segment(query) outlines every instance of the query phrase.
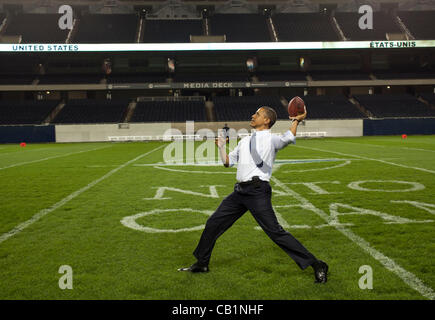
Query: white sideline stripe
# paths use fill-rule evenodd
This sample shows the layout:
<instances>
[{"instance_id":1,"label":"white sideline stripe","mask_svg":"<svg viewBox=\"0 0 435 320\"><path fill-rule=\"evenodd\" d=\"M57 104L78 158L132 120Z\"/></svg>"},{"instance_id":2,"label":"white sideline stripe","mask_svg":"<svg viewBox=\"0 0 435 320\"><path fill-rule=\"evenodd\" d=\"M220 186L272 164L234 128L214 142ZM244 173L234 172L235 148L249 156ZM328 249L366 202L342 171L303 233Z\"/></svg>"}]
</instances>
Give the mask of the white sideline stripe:
<instances>
[{"instance_id":1,"label":"white sideline stripe","mask_svg":"<svg viewBox=\"0 0 435 320\"><path fill-rule=\"evenodd\" d=\"M385 138L380 139L378 135L376 139L377 141L381 141L392 142L397 141L397 138L389 138L391 139ZM432 140L424 139L424 142L419 141L421 142L418 143L430 145L434 145L435 144L430 141ZM421 139L423 137L420 137L420 141Z\"/></svg>"},{"instance_id":2,"label":"white sideline stripe","mask_svg":"<svg viewBox=\"0 0 435 320\"><path fill-rule=\"evenodd\" d=\"M337 143L356 144L361 145L374 147L389 148L396 148L402 149L413 150L429 152L435 152L435 150L431 150L418 148L407 147L391 146L378 145L372 144L368 144L356 142L342 141L334 141L336 140L329 141L325 140L325 142L331 143Z\"/></svg>"},{"instance_id":3,"label":"white sideline stripe","mask_svg":"<svg viewBox=\"0 0 435 320\"><path fill-rule=\"evenodd\" d=\"M354 157L366 160L377 161L383 163L401 167L409 169L412 169L430 173L434 174L435 172L435 171L423 168L408 166L378 159L370 158L356 155L341 153L341 152L326 150L317 148L295 145L296 147L314 150L317 151L332 153L341 155L343 156Z\"/></svg>"},{"instance_id":4,"label":"white sideline stripe","mask_svg":"<svg viewBox=\"0 0 435 320\"><path fill-rule=\"evenodd\" d=\"M435 152L435 150L431 150L425 149L417 148L403 147L403 149L415 150L429 152Z\"/></svg>"},{"instance_id":5,"label":"white sideline stripe","mask_svg":"<svg viewBox=\"0 0 435 320\"><path fill-rule=\"evenodd\" d=\"M55 204L48 208L42 210L37 213L30 219L18 225L8 232L5 233L0 236L0 244L6 240L20 232L46 215L59 208L71 200L75 198L94 186L112 175L121 169L125 167L143 157L144 157L153 152L164 147L163 145L130 160L116 168L112 170L103 176L95 180L84 187L72 193Z\"/></svg>"},{"instance_id":6,"label":"white sideline stripe","mask_svg":"<svg viewBox=\"0 0 435 320\"><path fill-rule=\"evenodd\" d=\"M38 148L40 149L24 150L17 151L5 153L0 153L0 156L12 154L23 153L33 152L35 151L46 150L48 149L57 150L53 148Z\"/></svg>"},{"instance_id":7,"label":"white sideline stripe","mask_svg":"<svg viewBox=\"0 0 435 320\"><path fill-rule=\"evenodd\" d=\"M59 155L45 158L36 160L18 163L4 167L1 167L0 170L2 170L10 168L28 164L40 162L56 158L63 157L75 154L79 154L80 153L93 151L111 147L113 146L103 146L103 147L86 150Z\"/></svg>"},{"instance_id":8,"label":"white sideline stripe","mask_svg":"<svg viewBox=\"0 0 435 320\"><path fill-rule=\"evenodd\" d=\"M432 288L427 286L417 277L412 273L406 270L390 258L386 256L381 252L375 249L365 240L348 229L343 226L335 225L331 225L334 227L349 239L360 247L371 256L378 261L388 270L394 273L413 289L417 291L423 296L431 300L435 300L435 293ZM286 192L292 195L296 199L301 201L304 205L308 207L320 217L328 224L330 220L330 216L323 211L315 206L296 192L291 189L285 184L280 181L272 175L271 180Z\"/></svg>"}]
</instances>

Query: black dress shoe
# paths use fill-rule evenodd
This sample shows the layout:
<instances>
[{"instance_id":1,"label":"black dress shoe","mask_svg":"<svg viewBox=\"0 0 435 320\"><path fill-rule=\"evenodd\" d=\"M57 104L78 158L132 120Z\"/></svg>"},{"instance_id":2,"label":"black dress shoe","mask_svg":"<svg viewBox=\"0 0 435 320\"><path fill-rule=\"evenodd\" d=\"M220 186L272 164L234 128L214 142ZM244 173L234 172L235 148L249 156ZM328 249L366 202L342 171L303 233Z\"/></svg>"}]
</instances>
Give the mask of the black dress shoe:
<instances>
[{"instance_id":1,"label":"black dress shoe","mask_svg":"<svg viewBox=\"0 0 435 320\"><path fill-rule=\"evenodd\" d=\"M197 263L195 263L189 267L183 268L178 269L178 271L186 271L194 273L206 272L210 271L209 270L208 266L200 265Z\"/></svg>"},{"instance_id":2,"label":"black dress shoe","mask_svg":"<svg viewBox=\"0 0 435 320\"><path fill-rule=\"evenodd\" d=\"M312 266L314 270L315 279L315 283L326 283L327 281L328 265L324 262L320 260L319 260L312 265Z\"/></svg>"}]
</instances>

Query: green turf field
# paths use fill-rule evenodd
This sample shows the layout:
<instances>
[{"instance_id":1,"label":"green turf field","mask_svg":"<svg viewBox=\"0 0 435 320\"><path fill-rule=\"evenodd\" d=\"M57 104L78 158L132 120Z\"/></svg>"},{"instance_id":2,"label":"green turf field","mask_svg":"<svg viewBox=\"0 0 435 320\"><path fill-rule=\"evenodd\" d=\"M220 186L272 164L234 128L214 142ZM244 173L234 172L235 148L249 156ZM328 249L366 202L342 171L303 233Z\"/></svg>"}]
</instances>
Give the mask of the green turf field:
<instances>
[{"instance_id":1,"label":"green turf field","mask_svg":"<svg viewBox=\"0 0 435 320\"><path fill-rule=\"evenodd\" d=\"M177 273L177 268L190 265L194 260L192 253L201 234L201 227L223 198L232 191L235 180L235 169L213 165L205 166L156 165L163 162L163 153L168 144L158 142L136 143L29 144L24 149L18 145L0 145L0 299L434 299L435 277L434 251L435 189L435 136L410 136L406 139L396 136L384 137L303 139L279 152L272 180L273 203L281 224L318 257L328 262L330 269L329 282L324 285L315 284L311 268L301 271L293 261L259 229L249 211L217 241L208 274ZM65 264L72 268L73 289L59 289L59 268ZM359 285L369 274L359 272L361 266L371 266L373 279L373 289L361 289Z\"/></svg>"}]
</instances>

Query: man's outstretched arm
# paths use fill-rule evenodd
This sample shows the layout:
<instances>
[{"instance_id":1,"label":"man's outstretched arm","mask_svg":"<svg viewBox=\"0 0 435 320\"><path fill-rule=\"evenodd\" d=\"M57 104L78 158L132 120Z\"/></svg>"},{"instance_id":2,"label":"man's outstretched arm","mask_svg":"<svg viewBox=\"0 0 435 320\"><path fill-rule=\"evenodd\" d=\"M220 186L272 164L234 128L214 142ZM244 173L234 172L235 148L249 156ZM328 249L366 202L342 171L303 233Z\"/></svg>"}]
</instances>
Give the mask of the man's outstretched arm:
<instances>
[{"instance_id":1,"label":"man's outstretched arm","mask_svg":"<svg viewBox=\"0 0 435 320\"><path fill-rule=\"evenodd\" d=\"M297 116L295 117L289 117L292 121L289 130L284 133L284 134L280 136L274 135L272 137L272 142L275 149L276 150L280 150L282 149L291 143L295 145L296 139L296 135L297 129L299 122L306 118L306 110L305 113Z\"/></svg>"},{"instance_id":2,"label":"man's outstretched arm","mask_svg":"<svg viewBox=\"0 0 435 320\"><path fill-rule=\"evenodd\" d=\"M225 167L229 167L230 161L229 163L229 158L226 152L226 148L225 147L226 143L226 139L222 137L218 137L215 141L216 146L217 145L219 152L220 157L222 162Z\"/></svg>"}]
</instances>

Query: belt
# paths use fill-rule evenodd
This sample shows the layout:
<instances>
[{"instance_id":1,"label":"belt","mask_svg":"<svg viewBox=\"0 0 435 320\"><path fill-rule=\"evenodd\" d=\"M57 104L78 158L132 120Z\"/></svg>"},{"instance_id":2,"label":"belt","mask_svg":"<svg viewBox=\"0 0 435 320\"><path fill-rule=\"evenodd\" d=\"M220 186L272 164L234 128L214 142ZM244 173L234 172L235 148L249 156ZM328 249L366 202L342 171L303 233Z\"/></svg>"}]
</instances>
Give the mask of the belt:
<instances>
[{"instance_id":1,"label":"belt","mask_svg":"<svg viewBox=\"0 0 435 320\"><path fill-rule=\"evenodd\" d=\"M256 176L253 176L251 180L243 182L238 182L237 184L241 186L245 186L247 185L254 184L264 181L258 178L260 177Z\"/></svg>"}]
</instances>

